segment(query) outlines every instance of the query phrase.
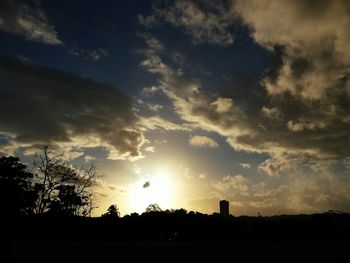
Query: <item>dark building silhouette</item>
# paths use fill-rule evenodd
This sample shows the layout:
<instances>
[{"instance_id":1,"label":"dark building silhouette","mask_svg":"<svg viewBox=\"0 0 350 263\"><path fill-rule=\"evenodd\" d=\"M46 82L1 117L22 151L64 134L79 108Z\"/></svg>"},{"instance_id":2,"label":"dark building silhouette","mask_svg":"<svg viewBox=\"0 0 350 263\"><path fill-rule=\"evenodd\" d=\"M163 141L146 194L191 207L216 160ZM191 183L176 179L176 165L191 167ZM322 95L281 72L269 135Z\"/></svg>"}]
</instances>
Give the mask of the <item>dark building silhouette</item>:
<instances>
[{"instance_id":1,"label":"dark building silhouette","mask_svg":"<svg viewBox=\"0 0 350 263\"><path fill-rule=\"evenodd\" d=\"M222 200L219 202L220 208L220 214L223 215L229 215L229 202L226 200Z\"/></svg>"}]
</instances>

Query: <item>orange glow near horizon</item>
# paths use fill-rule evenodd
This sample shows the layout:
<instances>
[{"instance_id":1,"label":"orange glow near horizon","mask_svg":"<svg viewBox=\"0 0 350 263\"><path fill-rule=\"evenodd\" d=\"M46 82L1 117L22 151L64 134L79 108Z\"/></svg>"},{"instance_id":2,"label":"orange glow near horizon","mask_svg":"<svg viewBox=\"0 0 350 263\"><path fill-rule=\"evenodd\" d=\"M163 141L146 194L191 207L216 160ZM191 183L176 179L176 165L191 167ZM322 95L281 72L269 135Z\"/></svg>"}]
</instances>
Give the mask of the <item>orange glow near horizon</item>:
<instances>
[{"instance_id":1,"label":"orange glow near horizon","mask_svg":"<svg viewBox=\"0 0 350 263\"><path fill-rule=\"evenodd\" d=\"M128 205L132 211L139 213L144 212L147 206L155 203L159 205L163 210L171 208L174 203L174 198L176 195L176 185L172 176L169 171L165 169L161 169L154 173L153 175L142 178L132 185L130 191L128 195ZM144 187L145 182L149 182L149 186Z\"/></svg>"},{"instance_id":2,"label":"orange glow near horizon","mask_svg":"<svg viewBox=\"0 0 350 263\"><path fill-rule=\"evenodd\" d=\"M144 163L140 162L136 165L130 163L131 173L123 180L118 180L120 177L113 173L114 169L110 170L106 177L109 183L119 187L123 191L113 190L106 196L100 196L98 202L98 207L93 211L93 215L97 217L106 212L107 208L112 204L116 204L118 206L121 216L127 215L133 213L143 213L150 204L158 204L162 210L183 208L189 211L193 210L197 211L210 213L217 210L216 204L211 207L203 206L195 203L191 203L192 200L204 198L210 189L208 179L200 179L198 176L203 170L192 168L192 170L186 160L167 160L163 158Z\"/></svg>"}]
</instances>

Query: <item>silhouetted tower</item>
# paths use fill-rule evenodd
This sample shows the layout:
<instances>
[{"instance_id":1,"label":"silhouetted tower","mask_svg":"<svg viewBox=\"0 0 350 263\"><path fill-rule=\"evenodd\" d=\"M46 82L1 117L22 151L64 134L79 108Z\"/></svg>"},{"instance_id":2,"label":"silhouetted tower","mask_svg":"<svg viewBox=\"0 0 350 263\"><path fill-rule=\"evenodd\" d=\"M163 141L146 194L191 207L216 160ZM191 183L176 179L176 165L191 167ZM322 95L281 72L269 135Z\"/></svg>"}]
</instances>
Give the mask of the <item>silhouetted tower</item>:
<instances>
[{"instance_id":1,"label":"silhouetted tower","mask_svg":"<svg viewBox=\"0 0 350 263\"><path fill-rule=\"evenodd\" d=\"M222 200L219 202L220 208L220 215L229 215L229 202L226 200Z\"/></svg>"}]
</instances>

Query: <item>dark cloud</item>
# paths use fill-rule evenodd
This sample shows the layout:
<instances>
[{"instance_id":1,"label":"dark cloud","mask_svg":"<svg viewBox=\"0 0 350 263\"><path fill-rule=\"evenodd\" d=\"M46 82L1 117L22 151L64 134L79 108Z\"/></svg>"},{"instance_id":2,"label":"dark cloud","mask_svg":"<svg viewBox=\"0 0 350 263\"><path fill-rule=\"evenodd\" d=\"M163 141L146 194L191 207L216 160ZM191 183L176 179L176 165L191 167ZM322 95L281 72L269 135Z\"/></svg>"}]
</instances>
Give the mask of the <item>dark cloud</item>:
<instances>
[{"instance_id":1,"label":"dark cloud","mask_svg":"<svg viewBox=\"0 0 350 263\"><path fill-rule=\"evenodd\" d=\"M179 0L177 1L159 2L160 4L153 5L152 14L149 16L138 15L139 22L144 26L149 28L162 23L167 23L184 30L189 35L190 35L194 44L206 43L224 46L229 45L233 43L233 36L230 30L230 28L234 22L231 15L226 11L230 6L229 2L223 1L197 1Z\"/></svg>"},{"instance_id":2,"label":"dark cloud","mask_svg":"<svg viewBox=\"0 0 350 263\"><path fill-rule=\"evenodd\" d=\"M143 184L143 188L147 188L150 187L150 181L147 181Z\"/></svg>"},{"instance_id":3,"label":"dark cloud","mask_svg":"<svg viewBox=\"0 0 350 263\"><path fill-rule=\"evenodd\" d=\"M0 131L15 148L20 145L25 147L50 142L69 149L73 147L81 148L88 147L103 147L108 150L109 158L116 159L131 159L141 157L140 148L144 142L143 134L137 128L138 117L135 115L131 99L112 86L51 69L23 63L22 61L6 57L0 57Z\"/></svg>"},{"instance_id":4,"label":"dark cloud","mask_svg":"<svg viewBox=\"0 0 350 263\"><path fill-rule=\"evenodd\" d=\"M110 52L108 50L101 48L96 49L94 50L90 50L77 47L72 47L68 52L69 56L70 55L81 57L87 60L96 61L97 61L105 57L109 56Z\"/></svg>"},{"instance_id":5,"label":"dark cloud","mask_svg":"<svg viewBox=\"0 0 350 263\"><path fill-rule=\"evenodd\" d=\"M53 25L51 25L42 9L41 8L38 1L12 0L2 0L0 3L0 29L8 32L24 36L27 39L32 41L41 42L47 44L62 44L62 41L58 37Z\"/></svg>"}]
</instances>

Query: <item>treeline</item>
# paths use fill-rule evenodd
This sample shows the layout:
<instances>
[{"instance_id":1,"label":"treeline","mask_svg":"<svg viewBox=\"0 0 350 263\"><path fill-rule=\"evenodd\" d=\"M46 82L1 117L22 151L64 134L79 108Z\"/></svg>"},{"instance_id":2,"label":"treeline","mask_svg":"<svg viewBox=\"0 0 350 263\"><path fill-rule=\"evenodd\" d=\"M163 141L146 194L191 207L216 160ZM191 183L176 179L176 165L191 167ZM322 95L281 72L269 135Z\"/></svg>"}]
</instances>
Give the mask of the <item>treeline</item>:
<instances>
[{"instance_id":1,"label":"treeline","mask_svg":"<svg viewBox=\"0 0 350 263\"><path fill-rule=\"evenodd\" d=\"M18 242L42 242L42 237L45 236L45 242L109 242L121 244L138 242L139 243L210 243L221 242L225 243L284 242L298 244L304 242L320 242L324 243L349 242L350 228L350 214L342 214L329 212L320 214L304 215L285 215L268 217L228 216L222 216L218 214L210 215L179 209L178 210L150 211L139 214L133 214L122 217L113 216L93 217L77 217L36 215L21 217L17 217L9 223L5 230L8 239Z\"/></svg>"},{"instance_id":2,"label":"treeline","mask_svg":"<svg viewBox=\"0 0 350 263\"><path fill-rule=\"evenodd\" d=\"M100 176L97 166L93 163L80 167L74 167L65 161L62 154L56 154L52 147L48 146L44 146L41 152L33 157L31 170L16 157L0 157L0 215L9 217L38 214L72 216L86 216L90 215L94 207L93 189L94 185Z\"/></svg>"},{"instance_id":3,"label":"treeline","mask_svg":"<svg viewBox=\"0 0 350 263\"><path fill-rule=\"evenodd\" d=\"M346 213L328 212L324 213L307 215L303 214L299 215L285 215L265 217L239 216L223 216L219 214L208 215L192 211L189 212L183 209L161 211L155 210L149 210L139 215L136 213L112 220L105 220L104 218L96 219L96 228L91 228L91 231L97 231L91 236L96 236L100 240L107 240L119 242L130 241L151 242L204 242L208 243L217 242L305 242L311 241L316 242L337 242L344 241L348 242L350 233L350 214Z\"/></svg>"}]
</instances>

